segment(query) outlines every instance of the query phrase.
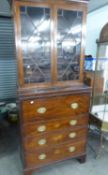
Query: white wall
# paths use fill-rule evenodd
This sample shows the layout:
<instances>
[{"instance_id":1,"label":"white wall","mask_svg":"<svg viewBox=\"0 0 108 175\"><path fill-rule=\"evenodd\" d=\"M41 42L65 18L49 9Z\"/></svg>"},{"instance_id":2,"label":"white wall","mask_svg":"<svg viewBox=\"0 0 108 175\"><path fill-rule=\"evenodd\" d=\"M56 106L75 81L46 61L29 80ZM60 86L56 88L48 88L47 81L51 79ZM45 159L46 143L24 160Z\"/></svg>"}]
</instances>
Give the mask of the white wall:
<instances>
[{"instance_id":1,"label":"white wall","mask_svg":"<svg viewBox=\"0 0 108 175\"><path fill-rule=\"evenodd\" d=\"M106 6L94 11L94 12L89 13L87 16L87 26L86 41L86 47L85 54L88 55L93 55L91 56L96 57L97 46L96 43L96 39L99 39L100 32L103 26L107 23L108 23L108 5Z\"/></svg>"}]
</instances>

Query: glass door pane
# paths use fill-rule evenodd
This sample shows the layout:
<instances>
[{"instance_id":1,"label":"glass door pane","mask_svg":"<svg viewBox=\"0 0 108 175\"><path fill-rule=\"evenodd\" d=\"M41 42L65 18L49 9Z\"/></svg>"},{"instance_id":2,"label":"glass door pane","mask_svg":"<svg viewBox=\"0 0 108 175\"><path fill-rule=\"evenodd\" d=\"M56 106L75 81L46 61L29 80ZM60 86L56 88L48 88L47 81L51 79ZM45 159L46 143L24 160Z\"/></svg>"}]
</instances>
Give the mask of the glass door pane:
<instances>
[{"instance_id":1,"label":"glass door pane","mask_svg":"<svg viewBox=\"0 0 108 175\"><path fill-rule=\"evenodd\" d=\"M107 92L108 90L108 45L103 43L104 44L100 44L99 43L97 56L96 63L95 77L94 88L94 95L97 96L102 96L106 90ZM99 100L98 101L99 103Z\"/></svg>"},{"instance_id":2,"label":"glass door pane","mask_svg":"<svg viewBox=\"0 0 108 175\"><path fill-rule=\"evenodd\" d=\"M51 39L50 38L50 9L48 8L35 7L31 7L21 6L20 8L21 28L21 39L22 49L23 65L24 79L24 83L28 84L29 83L35 83L48 82L51 80L50 67L51 63L50 62L51 53L50 44Z\"/></svg>"},{"instance_id":3,"label":"glass door pane","mask_svg":"<svg viewBox=\"0 0 108 175\"><path fill-rule=\"evenodd\" d=\"M102 120L107 120L108 122L108 43L104 44L104 43L100 44L99 43L98 50L97 60L95 74L95 78L93 92L93 101L91 111L91 113Z\"/></svg>"},{"instance_id":4,"label":"glass door pane","mask_svg":"<svg viewBox=\"0 0 108 175\"><path fill-rule=\"evenodd\" d=\"M57 22L58 20L57 29L57 62L58 68L57 66L58 76L58 81L73 80L77 80L79 79L80 71L80 59L81 41L82 22L82 18L83 12L68 10L58 9L57 14Z\"/></svg>"}]
</instances>

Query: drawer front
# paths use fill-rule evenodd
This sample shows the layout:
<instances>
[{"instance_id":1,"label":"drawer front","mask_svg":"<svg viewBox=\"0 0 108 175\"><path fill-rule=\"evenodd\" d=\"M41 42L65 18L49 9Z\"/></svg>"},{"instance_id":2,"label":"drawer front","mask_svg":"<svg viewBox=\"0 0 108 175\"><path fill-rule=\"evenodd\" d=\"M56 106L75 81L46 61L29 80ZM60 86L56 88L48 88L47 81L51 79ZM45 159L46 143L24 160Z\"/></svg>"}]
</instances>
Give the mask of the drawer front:
<instances>
[{"instance_id":1,"label":"drawer front","mask_svg":"<svg viewBox=\"0 0 108 175\"><path fill-rule=\"evenodd\" d=\"M51 133L51 131L54 132L52 131L62 130L67 128L67 129L71 128L70 129L77 127L84 126L86 126L88 122L88 116L82 116L78 117L72 116L73 117L62 118L62 120L60 119L56 120L52 120L37 122L32 122L28 124L24 124L22 128L22 133L24 137L27 136L35 136L46 133L50 131Z\"/></svg>"},{"instance_id":2,"label":"drawer front","mask_svg":"<svg viewBox=\"0 0 108 175\"><path fill-rule=\"evenodd\" d=\"M40 150L36 152L31 153L27 153L25 154L26 162L26 166L29 167L42 167L40 166L55 162L61 160L65 160L65 159L80 155L85 153L85 141L82 140L81 142L72 143L64 144L64 145L52 148Z\"/></svg>"},{"instance_id":3,"label":"drawer front","mask_svg":"<svg viewBox=\"0 0 108 175\"><path fill-rule=\"evenodd\" d=\"M41 134L40 136L36 137L26 137L24 140L24 147L26 151L31 152L34 150L36 150L41 148L45 149L44 148L55 145L64 143L72 141L73 142L75 140L81 139L81 138L86 140L87 134L87 128L75 128L75 129L62 132L57 133L59 132L57 132L52 134Z\"/></svg>"},{"instance_id":4,"label":"drawer front","mask_svg":"<svg viewBox=\"0 0 108 175\"><path fill-rule=\"evenodd\" d=\"M49 98L44 99L30 100L23 101L21 104L23 120L24 122L41 119L43 120L45 118L53 118L55 114L58 117L65 115L76 115L86 113L88 113L89 105L89 96L85 95L74 95L72 96L65 96Z\"/></svg>"}]
</instances>

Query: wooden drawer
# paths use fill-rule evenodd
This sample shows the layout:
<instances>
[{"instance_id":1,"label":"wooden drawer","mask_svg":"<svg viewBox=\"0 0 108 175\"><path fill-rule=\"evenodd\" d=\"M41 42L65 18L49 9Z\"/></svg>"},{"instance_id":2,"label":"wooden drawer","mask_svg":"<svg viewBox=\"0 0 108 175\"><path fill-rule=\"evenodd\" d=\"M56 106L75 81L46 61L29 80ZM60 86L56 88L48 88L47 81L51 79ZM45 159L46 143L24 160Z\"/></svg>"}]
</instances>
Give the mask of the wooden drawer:
<instances>
[{"instance_id":1,"label":"wooden drawer","mask_svg":"<svg viewBox=\"0 0 108 175\"><path fill-rule=\"evenodd\" d=\"M40 136L36 137L26 137L24 140L24 145L25 151L33 152L31 151L36 150L38 149L47 147L55 145L60 144L67 142L73 141L79 139L86 139L87 135L87 127L85 128L76 128L72 130L65 130L62 132L55 132L52 134L41 134Z\"/></svg>"},{"instance_id":2,"label":"wooden drawer","mask_svg":"<svg viewBox=\"0 0 108 175\"><path fill-rule=\"evenodd\" d=\"M25 154L26 164L27 167L42 167L40 166L44 165L54 162L62 160L73 157L77 156L76 157L84 154L86 149L85 148L85 141L81 140L83 141L72 143L64 144L56 147L45 149L41 149L36 152L31 153L27 153Z\"/></svg>"},{"instance_id":3,"label":"wooden drawer","mask_svg":"<svg viewBox=\"0 0 108 175\"><path fill-rule=\"evenodd\" d=\"M57 131L62 130L68 128L72 129L73 128L82 126L86 126L88 122L88 116L86 115L82 116L80 116L78 117L74 116L60 119L51 120L38 122L34 122L28 123L23 125L22 129L22 133L24 137L27 136L34 136L46 133L47 132L55 131L59 130Z\"/></svg>"},{"instance_id":4,"label":"wooden drawer","mask_svg":"<svg viewBox=\"0 0 108 175\"><path fill-rule=\"evenodd\" d=\"M56 116L57 117L61 117L69 115L76 115L86 113L88 113L89 105L89 96L85 95L69 95L71 96L66 96L56 97L44 99L30 100L22 101L22 106L21 104L23 120L24 122L41 119L43 120L45 118L52 118Z\"/></svg>"}]
</instances>

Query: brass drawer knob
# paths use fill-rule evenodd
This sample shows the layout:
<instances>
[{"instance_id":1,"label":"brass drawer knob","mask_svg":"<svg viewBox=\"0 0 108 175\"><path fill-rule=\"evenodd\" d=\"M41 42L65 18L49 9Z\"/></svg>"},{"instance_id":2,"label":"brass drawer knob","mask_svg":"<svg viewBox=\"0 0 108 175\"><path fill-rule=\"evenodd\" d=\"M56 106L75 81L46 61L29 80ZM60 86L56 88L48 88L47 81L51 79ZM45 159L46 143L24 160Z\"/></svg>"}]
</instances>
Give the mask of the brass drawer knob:
<instances>
[{"instance_id":1,"label":"brass drawer knob","mask_svg":"<svg viewBox=\"0 0 108 175\"><path fill-rule=\"evenodd\" d=\"M77 104L79 103L71 103L71 108L73 109L77 109L79 105Z\"/></svg>"},{"instance_id":2,"label":"brass drawer knob","mask_svg":"<svg viewBox=\"0 0 108 175\"><path fill-rule=\"evenodd\" d=\"M34 104L34 101L30 101L30 104Z\"/></svg>"},{"instance_id":3,"label":"brass drawer knob","mask_svg":"<svg viewBox=\"0 0 108 175\"><path fill-rule=\"evenodd\" d=\"M76 137L76 133L74 132L73 132L69 134L69 138L75 138Z\"/></svg>"},{"instance_id":4,"label":"brass drawer knob","mask_svg":"<svg viewBox=\"0 0 108 175\"><path fill-rule=\"evenodd\" d=\"M46 139L42 139L38 141L38 145L42 145L46 144Z\"/></svg>"},{"instance_id":5,"label":"brass drawer knob","mask_svg":"<svg viewBox=\"0 0 108 175\"><path fill-rule=\"evenodd\" d=\"M46 126L44 125L42 125L38 127L37 130L39 132L44 132L46 130Z\"/></svg>"},{"instance_id":6,"label":"brass drawer knob","mask_svg":"<svg viewBox=\"0 0 108 175\"><path fill-rule=\"evenodd\" d=\"M46 154L40 154L38 157L39 160L43 160L46 159Z\"/></svg>"},{"instance_id":7,"label":"brass drawer knob","mask_svg":"<svg viewBox=\"0 0 108 175\"><path fill-rule=\"evenodd\" d=\"M73 146L72 146L68 148L69 152L73 152L77 149Z\"/></svg>"},{"instance_id":8,"label":"brass drawer knob","mask_svg":"<svg viewBox=\"0 0 108 175\"><path fill-rule=\"evenodd\" d=\"M72 127L73 126L77 124L77 120L70 120L69 123Z\"/></svg>"},{"instance_id":9,"label":"brass drawer knob","mask_svg":"<svg viewBox=\"0 0 108 175\"><path fill-rule=\"evenodd\" d=\"M44 114L45 113L47 109L45 107L41 107L37 109L37 113L42 114Z\"/></svg>"}]
</instances>

